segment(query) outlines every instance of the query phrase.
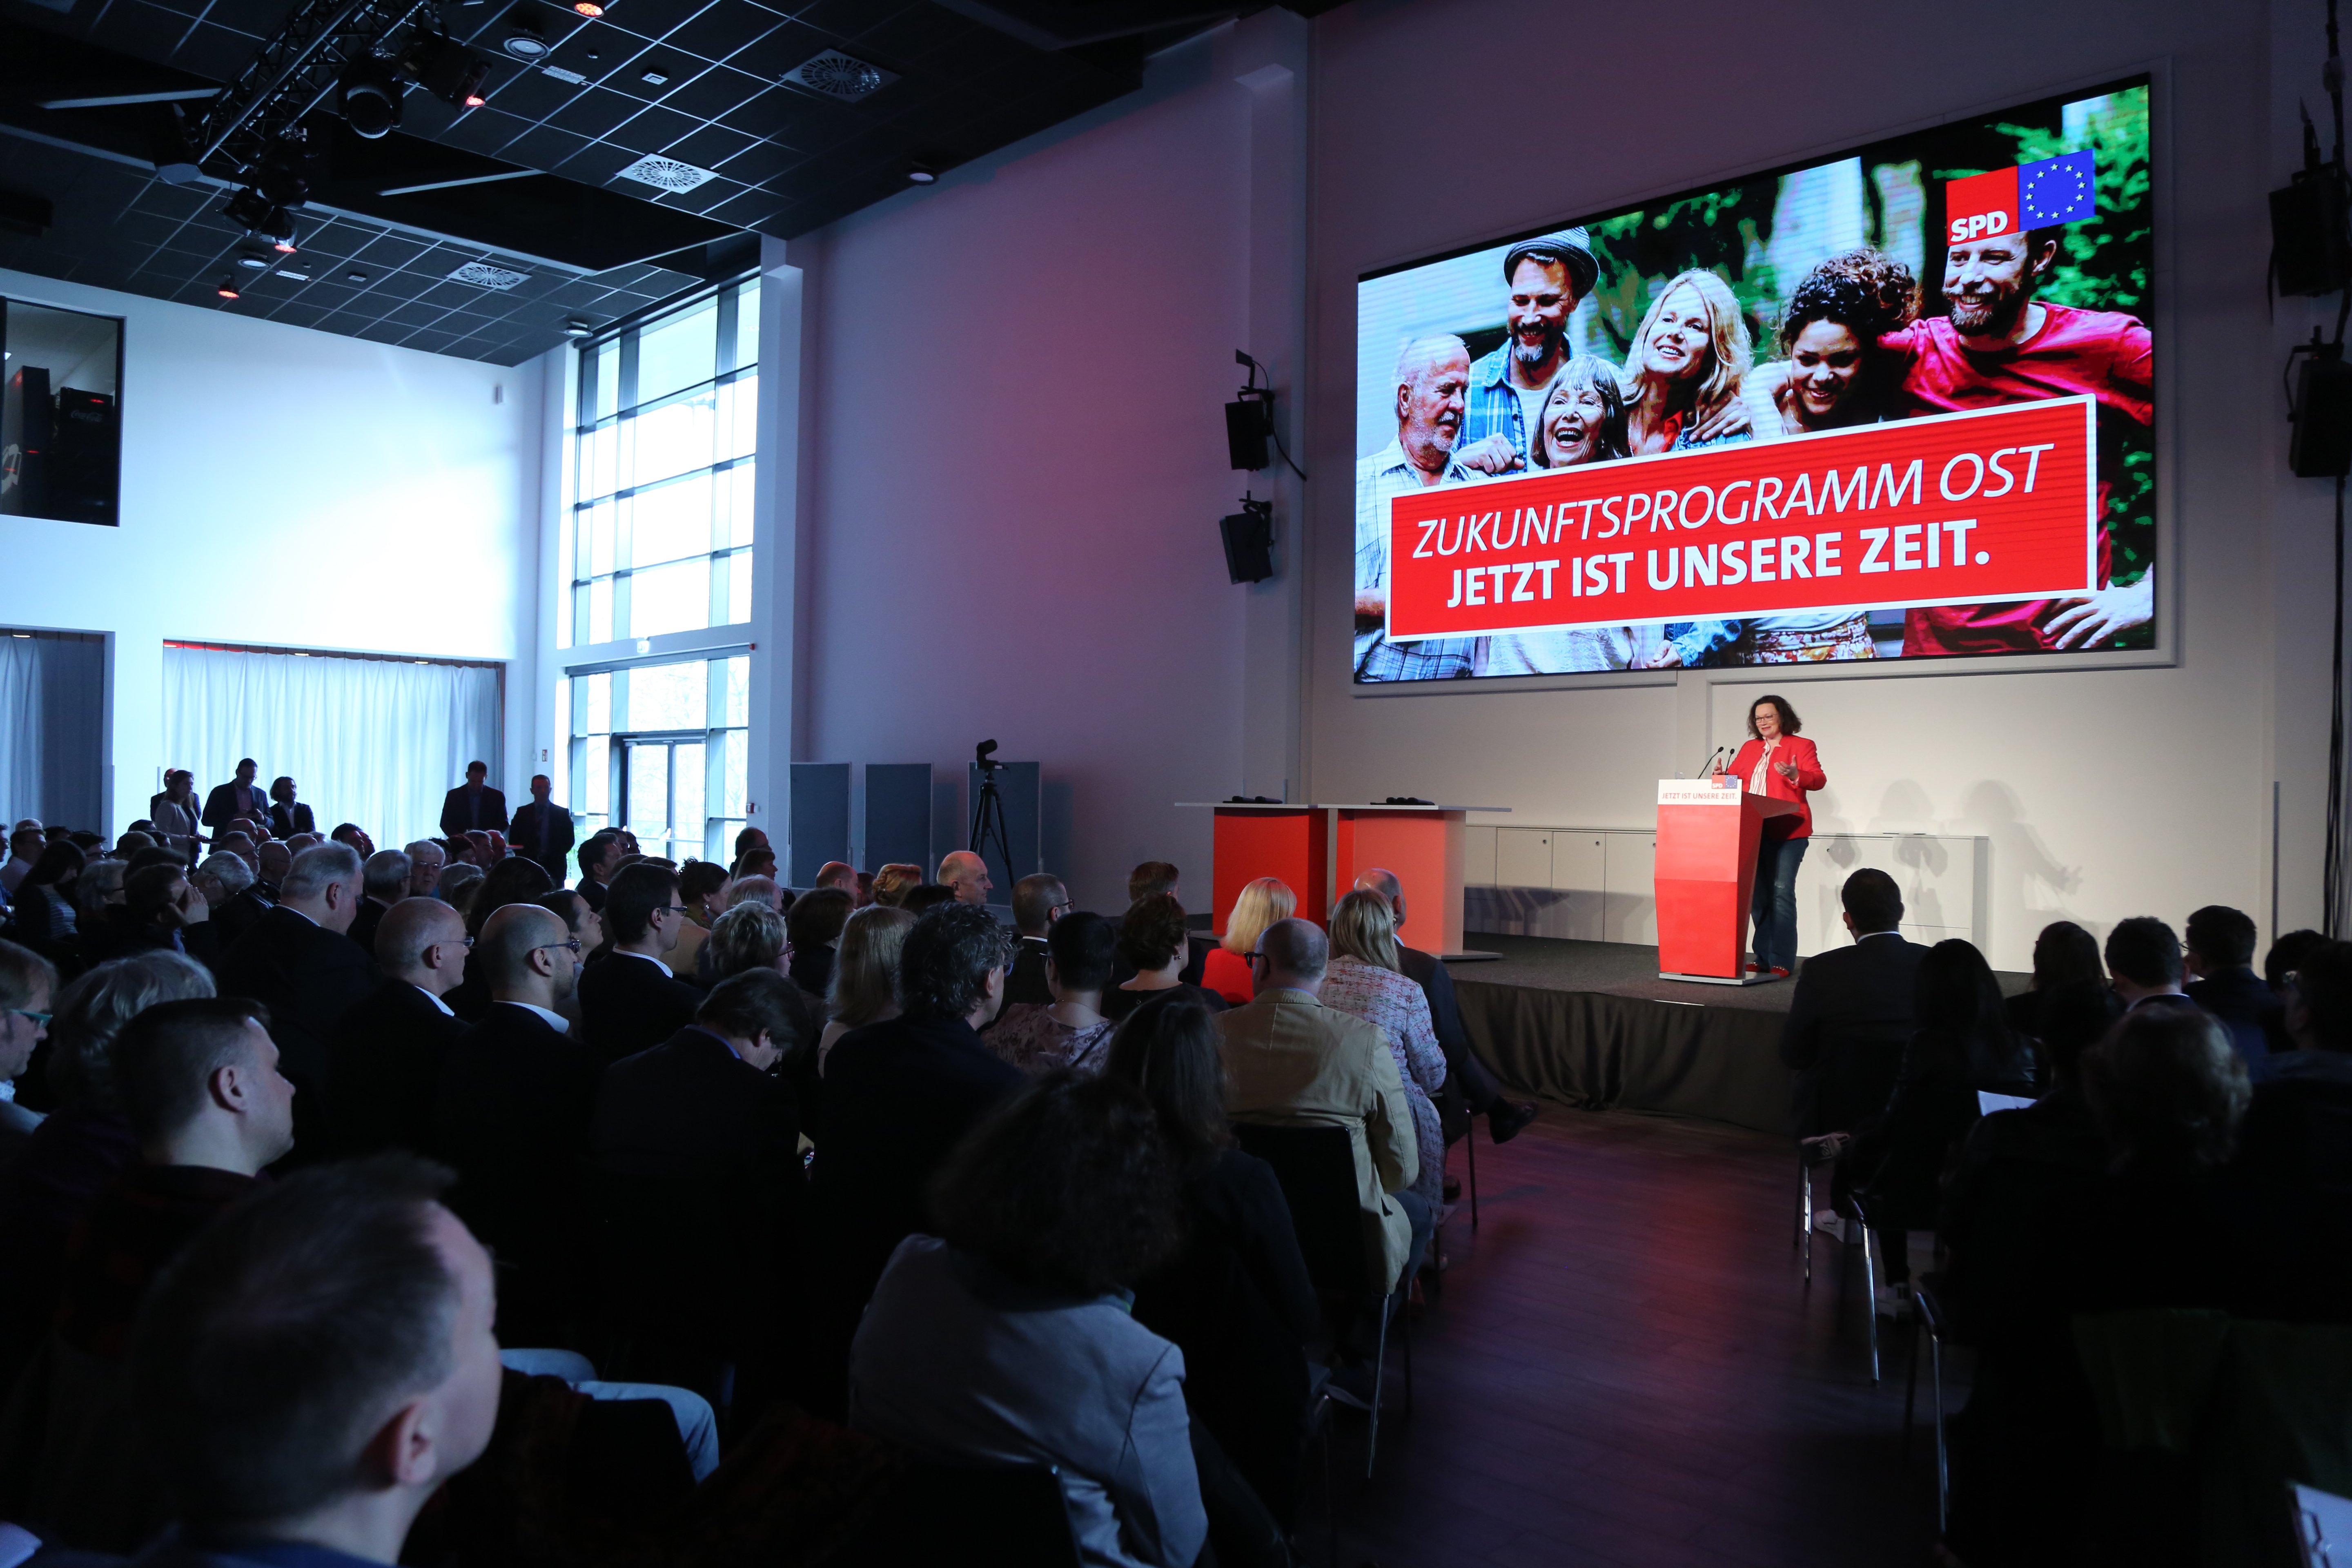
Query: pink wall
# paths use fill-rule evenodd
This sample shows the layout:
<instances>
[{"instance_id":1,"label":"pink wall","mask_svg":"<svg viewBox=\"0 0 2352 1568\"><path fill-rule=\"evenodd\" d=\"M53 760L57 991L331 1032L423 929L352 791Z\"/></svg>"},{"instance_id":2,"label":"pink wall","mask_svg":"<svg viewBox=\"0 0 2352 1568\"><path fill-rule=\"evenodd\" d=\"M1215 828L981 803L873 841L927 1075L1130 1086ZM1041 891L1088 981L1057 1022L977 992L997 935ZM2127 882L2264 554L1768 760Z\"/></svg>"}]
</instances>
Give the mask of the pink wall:
<instances>
[{"instance_id":1,"label":"pink wall","mask_svg":"<svg viewBox=\"0 0 2352 1568\"><path fill-rule=\"evenodd\" d=\"M1044 762L1049 801L1067 799L1072 856L1058 866L1083 907L1121 910L1127 869L1140 858L1174 859L1201 900L1209 889L1207 814L1171 808L1239 789L1242 591L1227 583L1215 522L1241 493L1225 467L1221 405L1232 395L1246 288L1235 235L1245 226L1244 93L1228 76L1194 70L1166 89L831 230L792 258L810 268L809 485L804 493L803 726L794 754L808 761L929 762L960 779L975 741L994 735L1004 758Z\"/></svg>"}]
</instances>

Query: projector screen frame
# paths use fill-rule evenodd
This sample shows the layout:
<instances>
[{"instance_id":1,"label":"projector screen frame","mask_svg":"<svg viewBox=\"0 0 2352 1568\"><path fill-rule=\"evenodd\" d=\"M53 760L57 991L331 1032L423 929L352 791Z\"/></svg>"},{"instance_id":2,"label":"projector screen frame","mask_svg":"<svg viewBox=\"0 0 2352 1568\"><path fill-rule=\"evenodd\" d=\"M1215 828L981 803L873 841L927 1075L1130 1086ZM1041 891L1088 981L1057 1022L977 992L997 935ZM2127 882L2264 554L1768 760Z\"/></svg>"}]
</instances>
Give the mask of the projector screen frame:
<instances>
[{"instance_id":1,"label":"projector screen frame","mask_svg":"<svg viewBox=\"0 0 2352 1568\"><path fill-rule=\"evenodd\" d=\"M1566 226L1702 195L1738 183L1772 178L1854 154L1885 142L1993 117L2023 106L2134 86L2144 79L2147 89L2149 267L2153 305L2142 315L2154 344L2152 451L2156 563L2158 567L2150 646L2139 648L1856 660L1820 663L1621 669L1568 673L1365 682L1355 679L1352 654L1342 654L1342 682L1352 698L1386 699L1467 691L1495 694L1662 686L1862 679L2099 671L2176 667L2180 663L2185 574L2170 564L2180 560L2178 454L2177 285L2173 210L2174 88L2170 56L2159 56L2050 84L2007 92L1869 133L1826 142L1766 163L1730 166L1696 180L1579 204L1562 203L1552 216L1501 228L1479 237L1372 261L1348 272L1350 366L1346 404L1349 453L1355 455L1360 322L1356 292L1363 282L1468 255ZM1350 597L1354 582L1353 545L1341 555ZM1347 536L1352 542L1354 522L1352 485Z\"/></svg>"}]
</instances>

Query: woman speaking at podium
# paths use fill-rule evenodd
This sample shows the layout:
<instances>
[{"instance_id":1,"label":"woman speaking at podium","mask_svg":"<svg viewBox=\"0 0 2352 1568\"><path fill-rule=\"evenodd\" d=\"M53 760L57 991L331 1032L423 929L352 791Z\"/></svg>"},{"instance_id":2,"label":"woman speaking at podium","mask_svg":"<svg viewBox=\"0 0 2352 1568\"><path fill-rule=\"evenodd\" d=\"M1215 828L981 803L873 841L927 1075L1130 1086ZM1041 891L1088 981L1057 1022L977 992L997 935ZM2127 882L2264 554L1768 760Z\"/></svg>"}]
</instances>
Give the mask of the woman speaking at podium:
<instances>
[{"instance_id":1,"label":"woman speaking at podium","mask_svg":"<svg viewBox=\"0 0 2352 1568\"><path fill-rule=\"evenodd\" d=\"M1801 720L1784 698L1767 694L1755 700L1747 718L1748 739L1727 768L1747 791L1797 804L1798 814L1770 818L1762 825L1752 900L1753 969L1785 978L1795 965L1796 916L1795 880L1810 840L1812 823L1807 795L1827 783L1813 742L1800 736ZM1716 770L1718 777L1726 771L1719 762Z\"/></svg>"}]
</instances>

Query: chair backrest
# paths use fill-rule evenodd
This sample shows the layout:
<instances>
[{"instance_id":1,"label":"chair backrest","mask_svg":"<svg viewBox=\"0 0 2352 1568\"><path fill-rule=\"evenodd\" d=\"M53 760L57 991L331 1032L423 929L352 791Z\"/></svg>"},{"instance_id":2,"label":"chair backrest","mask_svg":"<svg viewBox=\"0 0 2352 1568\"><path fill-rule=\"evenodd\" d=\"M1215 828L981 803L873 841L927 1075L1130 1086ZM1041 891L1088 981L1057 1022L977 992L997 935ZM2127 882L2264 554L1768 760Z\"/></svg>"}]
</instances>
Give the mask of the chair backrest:
<instances>
[{"instance_id":1,"label":"chair backrest","mask_svg":"<svg viewBox=\"0 0 2352 1568\"><path fill-rule=\"evenodd\" d=\"M1348 1295L1383 1295L1382 1286L1369 1276L1365 1215L1360 1204L1352 1138L1349 1128L1337 1126L1280 1127L1237 1122L1234 1129L1242 1149L1271 1165L1283 1189L1310 1279L1319 1292Z\"/></svg>"}]
</instances>

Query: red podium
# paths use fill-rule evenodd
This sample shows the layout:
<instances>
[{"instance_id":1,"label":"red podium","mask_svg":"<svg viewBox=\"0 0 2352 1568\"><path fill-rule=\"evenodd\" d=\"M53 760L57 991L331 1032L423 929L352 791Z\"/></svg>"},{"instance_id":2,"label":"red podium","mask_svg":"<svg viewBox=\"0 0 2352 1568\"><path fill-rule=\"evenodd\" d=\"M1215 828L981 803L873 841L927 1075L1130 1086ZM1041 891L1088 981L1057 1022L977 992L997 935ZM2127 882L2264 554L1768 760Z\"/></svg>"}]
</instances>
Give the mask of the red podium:
<instances>
[{"instance_id":1,"label":"red podium","mask_svg":"<svg viewBox=\"0 0 2352 1568\"><path fill-rule=\"evenodd\" d=\"M1409 919L1398 941L1443 958L1493 957L1492 953L1470 953L1464 947L1465 813L1468 811L1500 812L1506 808L1353 804L1333 805L1338 817L1337 886L1349 889L1364 870L1378 866L1396 874L1405 898Z\"/></svg>"},{"instance_id":2,"label":"red podium","mask_svg":"<svg viewBox=\"0 0 2352 1568\"><path fill-rule=\"evenodd\" d=\"M1661 978L1723 984L1759 984L1771 976L1745 974L1743 961L1759 840L1766 819L1799 814L1799 805L1743 790L1735 777L1661 780L1658 787L1655 886Z\"/></svg>"},{"instance_id":3,"label":"red podium","mask_svg":"<svg viewBox=\"0 0 2352 1568\"><path fill-rule=\"evenodd\" d=\"M1212 931L1220 937L1243 887L1261 877L1276 877L1290 887L1298 899L1297 915L1320 924L1328 921L1330 881L1328 810L1318 805L1224 803L1177 803L1183 806L1202 806L1213 811L1213 856L1212 878Z\"/></svg>"}]
</instances>

